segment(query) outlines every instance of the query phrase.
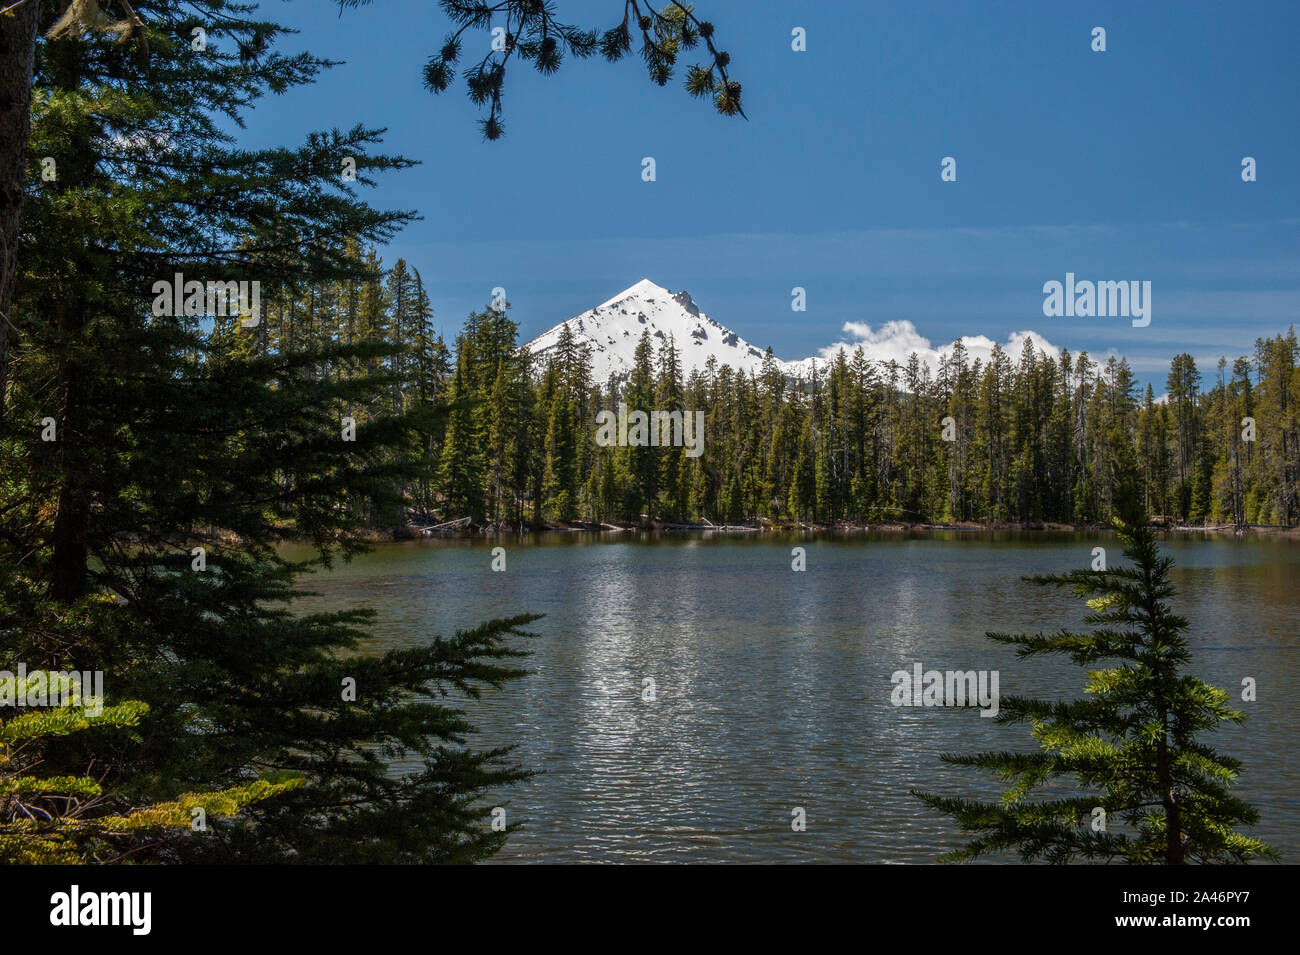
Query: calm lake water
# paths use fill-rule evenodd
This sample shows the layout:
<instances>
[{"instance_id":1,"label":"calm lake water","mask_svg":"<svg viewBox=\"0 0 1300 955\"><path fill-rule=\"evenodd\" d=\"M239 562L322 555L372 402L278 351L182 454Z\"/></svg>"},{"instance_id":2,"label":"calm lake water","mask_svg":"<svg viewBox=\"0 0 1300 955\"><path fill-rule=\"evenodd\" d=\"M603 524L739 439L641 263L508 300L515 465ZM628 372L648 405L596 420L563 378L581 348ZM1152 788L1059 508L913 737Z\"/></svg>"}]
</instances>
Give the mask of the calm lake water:
<instances>
[{"instance_id":1,"label":"calm lake water","mask_svg":"<svg viewBox=\"0 0 1300 955\"><path fill-rule=\"evenodd\" d=\"M1089 566L1095 545L1119 560L1118 542L1102 534L932 532L851 536L544 535L539 537L390 544L306 582L321 595L303 602L303 610L363 606L378 612L377 634L368 651L415 645L492 617L539 612L529 676L468 706L482 733L475 745L518 743L520 762L544 773L500 796L511 818L528 820L495 861L926 862L962 843L950 822L923 809L908 789L986 797L999 792L980 772L943 765L941 752L1034 748L1025 728L979 717L977 709L892 706L890 674L899 669L998 670L1002 695L1080 696L1085 672L1064 661L1021 661L983 637L985 630L1050 630L1081 625L1082 607L1071 594L1023 583L1021 575ZM1192 621L1193 672L1239 697L1243 677L1257 680L1257 703L1237 703L1251 718L1218 734L1215 745L1245 762L1237 793L1260 809L1258 835L1278 848L1286 861L1300 862L1300 808L1296 753L1300 675L1300 541L1198 537L1164 542L1176 562L1177 610ZM490 572L494 545L507 548L506 572ZM806 548L807 571L791 572L793 546ZM791 831L792 808L806 810L807 831ZM654 680L656 700L641 700L645 679Z\"/></svg>"}]
</instances>

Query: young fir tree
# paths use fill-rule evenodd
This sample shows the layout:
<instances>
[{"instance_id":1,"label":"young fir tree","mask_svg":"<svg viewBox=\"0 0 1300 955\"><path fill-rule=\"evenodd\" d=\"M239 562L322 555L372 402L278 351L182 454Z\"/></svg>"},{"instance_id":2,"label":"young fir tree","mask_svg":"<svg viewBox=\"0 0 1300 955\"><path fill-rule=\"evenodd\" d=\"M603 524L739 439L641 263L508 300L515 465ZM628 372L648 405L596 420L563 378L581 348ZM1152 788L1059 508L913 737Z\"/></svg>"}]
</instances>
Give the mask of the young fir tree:
<instances>
[{"instance_id":1,"label":"young fir tree","mask_svg":"<svg viewBox=\"0 0 1300 955\"><path fill-rule=\"evenodd\" d=\"M991 640L1016 647L1019 658L1065 653L1080 667L1115 660L1115 665L1089 672L1086 699L1064 702L1002 697L997 722L1027 723L1042 749L1033 753L1004 751L942 756L945 763L983 768L1011 784L997 804L913 791L926 805L950 816L975 839L945 859L964 862L986 854L1016 850L1023 860L1062 863L1083 859L1141 864L1234 863L1276 856L1268 846L1235 830L1258 821L1256 810L1229 792L1242 764L1213 750L1201 737L1225 723L1242 723L1244 715L1228 706L1228 693L1183 672L1191 656L1184 635L1190 623L1170 610L1172 559L1161 554L1149 526L1114 522L1131 566L1028 578L1039 585L1068 586L1088 600L1090 632L1062 631L1052 635L988 633ZM1030 795L1049 787L1064 793L1035 801Z\"/></svg>"}]
</instances>

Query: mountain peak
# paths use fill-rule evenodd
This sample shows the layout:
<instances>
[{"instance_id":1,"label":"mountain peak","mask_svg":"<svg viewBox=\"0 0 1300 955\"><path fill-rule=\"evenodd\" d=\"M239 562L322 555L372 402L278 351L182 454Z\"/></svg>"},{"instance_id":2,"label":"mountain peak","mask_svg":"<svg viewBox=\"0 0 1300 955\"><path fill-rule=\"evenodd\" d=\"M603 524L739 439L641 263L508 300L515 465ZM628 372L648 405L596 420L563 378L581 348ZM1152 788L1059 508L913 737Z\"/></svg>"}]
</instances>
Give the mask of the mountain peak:
<instances>
[{"instance_id":1,"label":"mountain peak","mask_svg":"<svg viewBox=\"0 0 1300 955\"><path fill-rule=\"evenodd\" d=\"M672 294L669 290L658 285L646 277L625 289L597 307L597 309L605 308L630 298L648 299L665 298L671 298Z\"/></svg>"},{"instance_id":2,"label":"mountain peak","mask_svg":"<svg viewBox=\"0 0 1300 955\"><path fill-rule=\"evenodd\" d=\"M685 291L674 293L646 277L597 306L553 327L527 344L532 356L541 357L555 346L565 324L576 338L590 346L593 380L602 382L611 376L622 377L633 369L636 346L644 335L649 334L657 350L672 340L677 348L685 376L696 370L704 370L712 359L718 367L726 365L741 373L758 373L762 368L765 354L702 312L689 293Z\"/></svg>"}]
</instances>

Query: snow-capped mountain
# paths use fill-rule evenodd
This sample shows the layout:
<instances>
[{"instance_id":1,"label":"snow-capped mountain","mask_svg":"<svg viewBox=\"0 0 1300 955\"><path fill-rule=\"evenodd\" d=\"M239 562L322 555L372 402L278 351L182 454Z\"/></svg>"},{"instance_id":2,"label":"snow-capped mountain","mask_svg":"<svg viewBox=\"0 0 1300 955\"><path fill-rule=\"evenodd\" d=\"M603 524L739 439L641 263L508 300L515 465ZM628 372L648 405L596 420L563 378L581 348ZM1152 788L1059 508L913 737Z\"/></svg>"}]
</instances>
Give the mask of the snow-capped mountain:
<instances>
[{"instance_id":1,"label":"snow-capped mountain","mask_svg":"<svg viewBox=\"0 0 1300 955\"><path fill-rule=\"evenodd\" d=\"M634 367L634 352L643 332L648 330L657 351L671 336L679 352L684 377L694 370L703 370L711 357L716 359L718 367L726 365L746 373L761 371L765 353L699 310L687 291L672 292L645 278L602 304L555 326L526 344L534 356L543 356L557 344L563 325L568 325L573 335L591 346L593 381L602 382L612 374L622 377ZM807 362L781 362L777 363L787 375L798 376L805 370Z\"/></svg>"},{"instance_id":2,"label":"snow-capped mountain","mask_svg":"<svg viewBox=\"0 0 1300 955\"><path fill-rule=\"evenodd\" d=\"M688 292L671 292L645 278L602 304L546 331L527 344L534 356L542 356L555 347L565 323L577 339L592 348L592 381L605 382L611 374L624 378L634 367L634 352L643 332L649 331L657 353L671 335L678 349L684 377L696 370L704 370L710 358L746 374L761 372L765 352L700 311ZM777 365L788 379L810 381L815 365L818 378L825 376L833 359L842 352L850 356L860 348L867 359L881 366L894 362L902 367L914 354L934 372L954 345L934 344L906 320L890 320L873 326L861 321L846 321L841 328L847 338L818 349L815 357L794 361L777 360ZM1028 328L1011 332L1000 342L980 333L961 338L968 362L988 362L998 347L1015 363L1027 343L1052 356L1062 350L1039 333Z\"/></svg>"}]
</instances>

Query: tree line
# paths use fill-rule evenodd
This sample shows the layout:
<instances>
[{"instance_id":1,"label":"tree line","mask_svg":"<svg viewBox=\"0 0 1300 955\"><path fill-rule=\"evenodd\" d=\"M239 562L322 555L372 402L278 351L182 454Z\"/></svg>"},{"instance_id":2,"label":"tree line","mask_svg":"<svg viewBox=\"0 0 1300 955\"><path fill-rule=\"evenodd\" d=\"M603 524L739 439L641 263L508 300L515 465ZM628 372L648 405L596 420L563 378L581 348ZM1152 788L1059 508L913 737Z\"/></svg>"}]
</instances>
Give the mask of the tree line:
<instances>
[{"instance_id":1,"label":"tree line","mask_svg":"<svg viewBox=\"0 0 1300 955\"><path fill-rule=\"evenodd\" d=\"M401 260L385 271L372 251L359 255L374 275L363 283L316 287L273 305L262 337L273 350L311 339L382 342L399 348L381 369L393 379L392 389L377 405L343 410L369 419L417 406L446 412L411 448L407 462L420 477L397 491L414 521L469 517L476 522L529 527L553 521L620 522L1004 522L1094 524L1134 511L1183 523L1294 525L1300 516L1300 354L1294 329L1255 342L1253 350L1203 376L1190 353L1173 356L1163 395L1139 387L1125 358L1093 359L1087 352L1050 354L1028 341L1016 359L996 345L988 360L973 359L959 340L933 370L914 354L906 363L869 361L860 348L817 364L807 378L789 379L769 352L760 372L747 373L714 363L685 375L677 343L642 333L628 376L594 381L590 352L566 325L547 354L528 354L505 305L471 313L451 346L432 330L432 312L419 273ZM602 446L597 440L597 415L621 404L634 411L705 412L704 453L691 458L678 447ZM375 515L376 524L400 524L396 514Z\"/></svg>"}]
</instances>

